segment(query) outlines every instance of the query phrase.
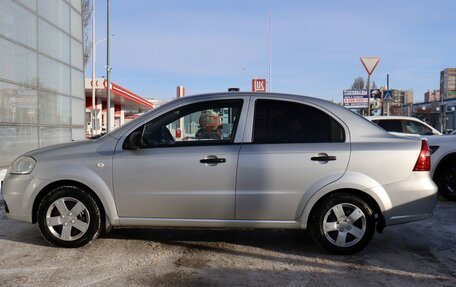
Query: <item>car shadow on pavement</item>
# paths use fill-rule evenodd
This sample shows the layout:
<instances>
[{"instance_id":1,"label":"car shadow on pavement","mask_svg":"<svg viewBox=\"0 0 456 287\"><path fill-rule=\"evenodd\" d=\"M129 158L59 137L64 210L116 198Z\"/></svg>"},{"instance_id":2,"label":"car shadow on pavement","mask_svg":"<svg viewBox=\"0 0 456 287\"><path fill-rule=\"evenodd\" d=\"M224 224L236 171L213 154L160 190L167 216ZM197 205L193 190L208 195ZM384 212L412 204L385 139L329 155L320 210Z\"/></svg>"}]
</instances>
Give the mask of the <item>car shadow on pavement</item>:
<instances>
[{"instance_id":1,"label":"car shadow on pavement","mask_svg":"<svg viewBox=\"0 0 456 287\"><path fill-rule=\"evenodd\" d=\"M221 230L215 229L211 230L195 229L141 228L124 228L122 229L113 229L110 233L103 235L103 238L129 240L141 240L161 243L170 245L189 244L194 244L195 248L199 244L228 244L245 246L261 248L284 253L291 253L296 255L311 254L320 254L323 252L314 243L307 232L302 230L251 230L247 229L237 230Z\"/></svg>"}]
</instances>

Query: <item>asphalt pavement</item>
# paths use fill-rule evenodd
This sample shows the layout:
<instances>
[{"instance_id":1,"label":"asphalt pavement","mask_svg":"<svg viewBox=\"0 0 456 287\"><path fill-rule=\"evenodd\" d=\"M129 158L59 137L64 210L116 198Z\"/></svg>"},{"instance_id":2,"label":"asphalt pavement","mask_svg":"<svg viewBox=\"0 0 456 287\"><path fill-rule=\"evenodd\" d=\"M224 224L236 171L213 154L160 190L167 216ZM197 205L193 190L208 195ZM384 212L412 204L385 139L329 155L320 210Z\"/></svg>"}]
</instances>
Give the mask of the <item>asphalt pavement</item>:
<instances>
[{"instance_id":1,"label":"asphalt pavement","mask_svg":"<svg viewBox=\"0 0 456 287\"><path fill-rule=\"evenodd\" d=\"M216 286L369 286L456 286L456 202L448 202L440 200L436 208L434 217L426 220L402 225L387 227L382 234L375 234L373 240L363 251L351 256L336 256L321 252L303 231L261 230L122 229L114 230L85 247L77 249L65 249L52 247L41 237L38 226L7 219L0 206L0 283L1 287L14 286Z\"/></svg>"}]
</instances>

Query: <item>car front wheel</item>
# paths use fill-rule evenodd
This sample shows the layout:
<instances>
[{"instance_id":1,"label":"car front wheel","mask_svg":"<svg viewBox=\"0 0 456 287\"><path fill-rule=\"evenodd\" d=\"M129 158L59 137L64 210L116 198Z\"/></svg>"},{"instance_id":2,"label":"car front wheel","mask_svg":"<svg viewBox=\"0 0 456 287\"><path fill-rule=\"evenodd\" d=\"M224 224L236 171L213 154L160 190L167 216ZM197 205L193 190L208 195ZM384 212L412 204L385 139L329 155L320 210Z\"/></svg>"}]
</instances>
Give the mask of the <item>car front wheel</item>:
<instances>
[{"instance_id":1,"label":"car front wheel","mask_svg":"<svg viewBox=\"0 0 456 287\"><path fill-rule=\"evenodd\" d=\"M101 219L100 210L97 204L90 194L78 187L74 186L62 186L55 189L45 196L41 202L38 209L37 218L41 233L47 241L53 245L60 247L75 248L83 246L96 239L101 230Z\"/></svg>"},{"instance_id":2,"label":"car front wheel","mask_svg":"<svg viewBox=\"0 0 456 287\"><path fill-rule=\"evenodd\" d=\"M321 248L332 253L339 254L351 254L362 249L368 244L372 237L375 230L375 219L373 209L361 198L351 194L333 194L313 210L311 217L310 228L310 232L314 240Z\"/></svg>"}]
</instances>

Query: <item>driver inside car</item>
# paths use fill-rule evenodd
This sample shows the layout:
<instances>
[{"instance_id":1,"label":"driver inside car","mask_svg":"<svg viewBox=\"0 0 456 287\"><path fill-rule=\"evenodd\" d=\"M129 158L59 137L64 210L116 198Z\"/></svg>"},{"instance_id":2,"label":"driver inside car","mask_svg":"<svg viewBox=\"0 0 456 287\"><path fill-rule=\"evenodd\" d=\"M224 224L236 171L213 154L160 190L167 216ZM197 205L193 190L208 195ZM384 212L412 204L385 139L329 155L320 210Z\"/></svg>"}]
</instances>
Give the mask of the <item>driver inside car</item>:
<instances>
[{"instance_id":1,"label":"driver inside car","mask_svg":"<svg viewBox=\"0 0 456 287\"><path fill-rule=\"evenodd\" d=\"M196 134L196 139L204 139L219 140L223 139L222 132L221 119L219 114L212 110L207 110L203 111L202 110L199 120L200 127Z\"/></svg>"}]
</instances>

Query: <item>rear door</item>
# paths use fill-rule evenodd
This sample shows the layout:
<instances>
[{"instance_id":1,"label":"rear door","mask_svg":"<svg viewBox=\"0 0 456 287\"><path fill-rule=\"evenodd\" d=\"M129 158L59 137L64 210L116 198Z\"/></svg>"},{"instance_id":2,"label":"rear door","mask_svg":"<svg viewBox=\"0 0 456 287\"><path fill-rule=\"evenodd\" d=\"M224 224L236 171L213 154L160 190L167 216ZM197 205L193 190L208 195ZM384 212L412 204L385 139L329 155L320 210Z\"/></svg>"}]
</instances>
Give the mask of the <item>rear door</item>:
<instances>
[{"instance_id":1,"label":"rear door","mask_svg":"<svg viewBox=\"0 0 456 287\"><path fill-rule=\"evenodd\" d=\"M290 101L280 100L272 100L259 96L251 98L250 111L254 110L247 124L251 126L250 130L246 127L246 134L250 142L243 145L239 157L236 196L236 219L251 220L294 220L300 216L302 201L308 191L317 189L341 177L347 168L350 152L348 130L344 124L333 115L317 106Z\"/></svg>"}]
</instances>

